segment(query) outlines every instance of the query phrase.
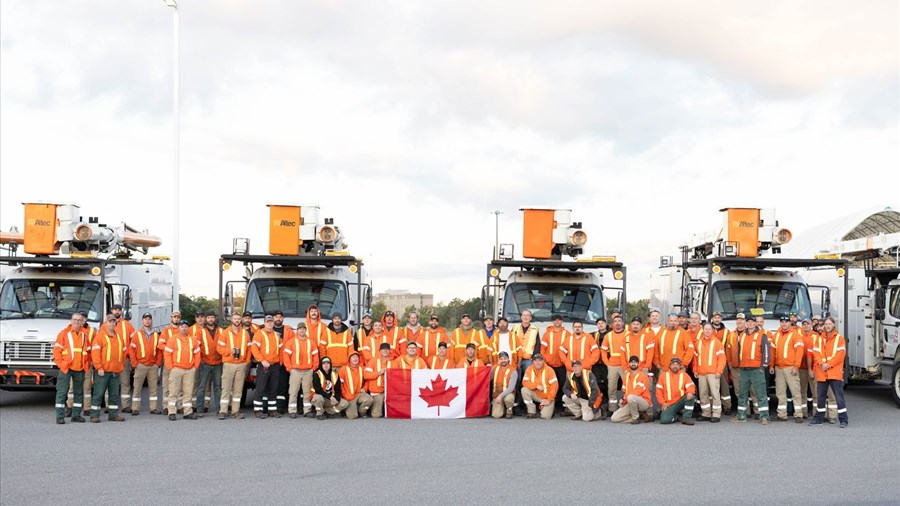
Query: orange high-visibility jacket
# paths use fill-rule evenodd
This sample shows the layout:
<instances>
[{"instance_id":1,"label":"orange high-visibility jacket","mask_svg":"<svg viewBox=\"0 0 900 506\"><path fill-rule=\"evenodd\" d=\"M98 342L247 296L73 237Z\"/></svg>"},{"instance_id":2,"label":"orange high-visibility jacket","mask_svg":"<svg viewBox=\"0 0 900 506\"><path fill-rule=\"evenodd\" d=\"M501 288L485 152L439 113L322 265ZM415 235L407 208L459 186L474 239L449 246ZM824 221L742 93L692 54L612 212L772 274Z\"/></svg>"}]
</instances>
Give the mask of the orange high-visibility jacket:
<instances>
[{"instance_id":1,"label":"orange high-visibility jacket","mask_svg":"<svg viewBox=\"0 0 900 506\"><path fill-rule=\"evenodd\" d=\"M351 353L353 352L353 344L352 331L347 327L343 332L337 333L330 328L325 326L324 336L323 340L319 341L319 352L320 360L325 357L331 358L332 363L332 367L341 367L347 364Z\"/></svg>"},{"instance_id":2,"label":"orange high-visibility jacket","mask_svg":"<svg viewBox=\"0 0 900 506\"><path fill-rule=\"evenodd\" d=\"M491 397L492 399L504 391L509 387L509 382L512 372L516 370L511 361L506 368L499 365L494 365L492 373L492 382Z\"/></svg>"},{"instance_id":3,"label":"orange high-visibility jacket","mask_svg":"<svg viewBox=\"0 0 900 506\"><path fill-rule=\"evenodd\" d=\"M309 316L309 310L308 308L306 321L307 327L307 336L316 343L319 343L326 338L327 324L323 322L319 319L312 321ZM320 348L320 358L325 356Z\"/></svg>"},{"instance_id":4,"label":"orange high-visibility jacket","mask_svg":"<svg viewBox=\"0 0 900 506\"><path fill-rule=\"evenodd\" d=\"M172 324L167 327L159 332L158 343L158 348L160 351L164 350L167 340L173 337L179 333L179 326Z\"/></svg>"},{"instance_id":5,"label":"orange high-visibility jacket","mask_svg":"<svg viewBox=\"0 0 900 506\"><path fill-rule=\"evenodd\" d=\"M346 366L342 367L338 374L341 384L341 399L352 401L356 399L364 386L365 381L363 368L359 366L353 366L348 363Z\"/></svg>"},{"instance_id":6,"label":"orange high-visibility jacket","mask_svg":"<svg viewBox=\"0 0 900 506\"><path fill-rule=\"evenodd\" d=\"M657 385L657 400L660 405L670 405L675 403L684 396L688 394L696 394L696 388L690 377L681 369L677 374L667 370L660 373Z\"/></svg>"},{"instance_id":7,"label":"orange high-visibility jacket","mask_svg":"<svg viewBox=\"0 0 900 506\"><path fill-rule=\"evenodd\" d=\"M454 368L454 365L447 354L443 359L439 356L435 354L428 362L428 369L447 369Z\"/></svg>"},{"instance_id":8,"label":"orange high-visibility jacket","mask_svg":"<svg viewBox=\"0 0 900 506\"><path fill-rule=\"evenodd\" d=\"M702 326L694 328L689 326L687 330L691 337L691 343L696 347L697 342L701 338L702 334Z\"/></svg>"},{"instance_id":9,"label":"orange high-visibility jacket","mask_svg":"<svg viewBox=\"0 0 900 506\"><path fill-rule=\"evenodd\" d=\"M539 328L532 323L527 330L524 330L521 324L515 324L511 330L511 332L521 347L520 356L520 360L531 360L533 352L540 341Z\"/></svg>"},{"instance_id":10,"label":"orange high-visibility jacket","mask_svg":"<svg viewBox=\"0 0 900 506\"><path fill-rule=\"evenodd\" d=\"M509 332L502 334L497 329L491 337L492 361L493 364L499 364L499 353L503 348L501 345L501 339L505 340L509 348L510 362L513 366L517 367L520 359L521 351L521 344L513 333Z\"/></svg>"},{"instance_id":11,"label":"orange high-visibility jacket","mask_svg":"<svg viewBox=\"0 0 900 506\"><path fill-rule=\"evenodd\" d=\"M108 334L105 326L95 334L91 347L91 362L96 370L104 370L105 372L120 373L124 370L125 361L127 358L127 338L116 333L112 335Z\"/></svg>"},{"instance_id":12,"label":"orange high-visibility jacket","mask_svg":"<svg viewBox=\"0 0 900 506\"><path fill-rule=\"evenodd\" d=\"M846 343L844 337L838 334L835 329L830 333L824 332L814 344L814 350L813 348L815 372L817 381L822 382L829 380L843 380L844 360L846 353ZM822 371L821 365L828 364L830 368L826 371Z\"/></svg>"},{"instance_id":13,"label":"orange high-visibility jacket","mask_svg":"<svg viewBox=\"0 0 900 506\"><path fill-rule=\"evenodd\" d=\"M408 325L402 328L404 343L414 342L419 343L423 336L426 327L420 324L416 331L414 331ZM417 354L421 355L417 349ZM402 351L405 353L405 350Z\"/></svg>"},{"instance_id":14,"label":"orange high-visibility jacket","mask_svg":"<svg viewBox=\"0 0 900 506\"><path fill-rule=\"evenodd\" d=\"M365 389L371 394L379 394L385 392L385 386L384 375L379 374L379 371L393 367L391 358L382 358L380 355L370 360L364 369L364 378L366 381Z\"/></svg>"},{"instance_id":15,"label":"orange high-visibility jacket","mask_svg":"<svg viewBox=\"0 0 900 506\"><path fill-rule=\"evenodd\" d=\"M489 337L483 328L477 330L479 342L483 343L484 347L479 349L476 356L483 361L487 365L492 365L492 361L494 356L493 340L492 337L497 334L498 330L495 326L491 337Z\"/></svg>"},{"instance_id":16,"label":"orange high-visibility jacket","mask_svg":"<svg viewBox=\"0 0 900 506\"><path fill-rule=\"evenodd\" d=\"M613 367L622 367L627 366L628 357L624 355L624 347L628 332L626 328L621 332L611 331L604 336L600 349L601 358L604 364Z\"/></svg>"},{"instance_id":17,"label":"orange high-visibility jacket","mask_svg":"<svg viewBox=\"0 0 900 506\"><path fill-rule=\"evenodd\" d=\"M201 354L201 362L207 365L215 366L223 363L221 354L217 350L217 344L221 337L221 329L215 328L214 333L210 332L208 328L203 327L201 332L194 336L199 341Z\"/></svg>"},{"instance_id":18,"label":"orange high-visibility jacket","mask_svg":"<svg viewBox=\"0 0 900 506\"><path fill-rule=\"evenodd\" d=\"M254 336L252 340L250 349L254 359L261 364L264 360L270 364L276 364L280 363L281 350L283 345L280 341L280 336L274 331L268 331L264 328L258 331Z\"/></svg>"},{"instance_id":19,"label":"orange high-visibility jacket","mask_svg":"<svg viewBox=\"0 0 900 506\"><path fill-rule=\"evenodd\" d=\"M395 358L401 354L405 354L406 342L407 344L404 329L396 325L389 329L384 324L383 333L389 336L390 340L393 345L392 349L396 350ZM377 349L373 352L377 355Z\"/></svg>"},{"instance_id":20,"label":"orange high-visibility jacket","mask_svg":"<svg viewBox=\"0 0 900 506\"><path fill-rule=\"evenodd\" d=\"M805 359L803 344L802 332L798 329L792 329L785 333L779 329L773 333L770 339L771 348L769 365L781 369L792 367L800 368Z\"/></svg>"},{"instance_id":21,"label":"orange high-visibility jacket","mask_svg":"<svg viewBox=\"0 0 900 506\"><path fill-rule=\"evenodd\" d=\"M463 358L462 360L458 362L456 368L482 367L486 365L477 356L471 363L467 358Z\"/></svg>"},{"instance_id":22,"label":"orange high-visibility jacket","mask_svg":"<svg viewBox=\"0 0 900 506\"><path fill-rule=\"evenodd\" d=\"M455 363L458 363L465 358L465 349L470 342L476 344L476 356L484 361L484 357L489 354L488 347L486 343L482 341L482 335L472 327L467 332L458 326L453 332L451 336L451 341L452 345L448 350L448 354Z\"/></svg>"},{"instance_id":23,"label":"orange high-visibility jacket","mask_svg":"<svg viewBox=\"0 0 900 506\"><path fill-rule=\"evenodd\" d=\"M400 354L398 342L394 341L392 337L385 333L377 335L373 332L360 343L361 349L360 348L361 358L367 361L375 357L380 356L379 350L381 344L386 343L390 345L391 349L391 359L397 358ZM405 349L403 351L405 354Z\"/></svg>"},{"instance_id":24,"label":"orange high-visibility jacket","mask_svg":"<svg viewBox=\"0 0 900 506\"><path fill-rule=\"evenodd\" d=\"M725 342L726 362L731 367L739 367L738 344L740 337L746 333L746 331L741 331L733 330L729 332Z\"/></svg>"},{"instance_id":25,"label":"orange high-visibility jacket","mask_svg":"<svg viewBox=\"0 0 900 506\"><path fill-rule=\"evenodd\" d=\"M233 327L229 327L221 333L216 349L222 357L223 363L249 363L251 354L250 348L251 342L251 335L244 327L240 327L236 333ZM239 358L236 359L233 350L237 348L240 352Z\"/></svg>"},{"instance_id":26,"label":"orange high-visibility jacket","mask_svg":"<svg viewBox=\"0 0 900 506\"><path fill-rule=\"evenodd\" d=\"M555 372L552 368L545 365L538 371L533 364L525 372L523 376L522 386L535 392L540 399L555 401L559 386ZM540 392L537 388L538 385L542 386L544 390Z\"/></svg>"},{"instance_id":27,"label":"orange high-visibility jacket","mask_svg":"<svg viewBox=\"0 0 900 506\"><path fill-rule=\"evenodd\" d=\"M167 340L164 351L165 367L170 370L174 368L185 369L195 369L199 367L201 359L201 349L199 339L190 335L183 336L179 333L172 338Z\"/></svg>"},{"instance_id":28,"label":"orange high-visibility jacket","mask_svg":"<svg viewBox=\"0 0 900 506\"><path fill-rule=\"evenodd\" d=\"M159 339L159 334L153 331L150 335L146 334L142 328L131 334L128 352L132 367L136 367L137 364L148 366L161 366L163 362L163 351L158 349Z\"/></svg>"},{"instance_id":29,"label":"orange high-visibility jacket","mask_svg":"<svg viewBox=\"0 0 900 506\"><path fill-rule=\"evenodd\" d=\"M288 373L293 369L297 369L302 371L318 369L320 361L319 356L319 349L315 342L309 337L301 338L295 334L291 337L284 340L284 346L282 352L282 363Z\"/></svg>"},{"instance_id":30,"label":"orange high-visibility jacket","mask_svg":"<svg viewBox=\"0 0 900 506\"><path fill-rule=\"evenodd\" d=\"M558 328L554 326L550 326L545 331L541 341L541 352L547 365L554 367L560 367L564 366L564 362L560 355L560 348L568 339L571 333L561 326Z\"/></svg>"},{"instance_id":31,"label":"orange high-visibility jacket","mask_svg":"<svg viewBox=\"0 0 900 506\"><path fill-rule=\"evenodd\" d=\"M91 341L89 340L84 328L73 330L70 324L58 334L53 350L54 362L65 375L71 370L78 371L89 371L91 360Z\"/></svg>"},{"instance_id":32,"label":"orange high-visibility jacket","mask_svg":"<svg viewBox=\"0 0 900 506\"><path fill-rule=\"evenodd\" d=\"M136 330L130 322L124 319L124 317L118 320L116 327L116 333L120 335L125 337L126 339L130 339L130 337Z\"/></svg>"},{"instance_id":33,"label":"orange high-visibility jacket","mask_svg":"<svg viewBox=\"0 0 900 506\"><path fill-rule=\"evenodd\" d=\"M420 333L416 341L418 345L417 350L418 355L427 361L430 361L432 357L437 356L438 343L443 342L449 344L450 340L446 333L445 329L441 327L434 329L429 328Z\"/></svg>"},{"instance_id":34,"label":"orange high-visibility jacket","mask_svg":"<svg viewBox=\"0 0 900 506\"><path fill-rule=\"evenodd\" d=\"M728 329L722 324L721 328L717 329L713 325L713 333L715 338L716 338L724 345L729 333ZM702 333L702 326L701 328L701 335Z\"/></svg>"},{"instance_id":35,"label":"orange high-visibility jacket","mask_svg":"<svg viewBox=\"0 0 900 506\"><path fill-rule=\"evenodd\" d=\"M654 363L662 370L667 370L672 358L676 357L680 359L684 365L689 364L693 358L694 350L693 338L688 331L678 328L670 331L668 328L660 332L658 339L655 346L654 359Z\"/></svg>"},{"instance_id":36,"label":"orange high-visibility jacket","mask_svg":"<svg viewBox=\"0 0 900 506\"><path fill-rule=\"evenodd\" d=\"M595 339L590 334L584 333L576 336L574 333L570 333L559 348L559 357L569 372L572 372L572 361L579 360L586 371L588 371L600 360L600 349Z\"/></svg>"},{"instance_id":37,"label":"orange high-visibility jacket","mask_svg":"<svg viewBox=\"0 0 900 506\"><path fill-rule=\"evenodd\" d=\"M726 358L724 348L721 341L717 337L713 336L709 339L701 338L697 343L694 360L693 369L696 375L715 374L723 374L726 364Z\"/></svg>"},{"instance_id":38,"label":"orange high-visibility jacket","mask_svg":"<svg viewBox=\"0 0 900 506\"><path fill-rule=\"evenodd\" d=\"M653 331L644 328L637 336L632 332L628 332L624 346L624 360L626 361L632 356L637 356L639 359L639 369L652 369L655 352L655 342L653 338Z\"/></svg>"},{"instance_id":39,"label":"orange high-visibility jacket","mask_svg":"<svg viewBox=\"0 0 900 506\"><path fill-rule=\"evenodd\" d=\"M643 398L647 401L648 405L652 405L650 390L651 383L647 374L640 370L634 371L629 370L623 383L623 405L628 403L628 396L633 395L639 396Z\"/></svg>"},{"instance_id":40,"label":"orange high-visibility jacket","mask_svg":"<svg viewBox=\"0 0 900 506\"><path fill-rule=\"evenodd\" d=\"M398 357L393 360L392 367L403 369L427 369L428 367L427 362L420 357L416 356L415 358L411 359L405 354Z\"/></svg>"},{"instance_id":41,"label":"orange high-visibility jacket","mask_svg":"<svg viewBox=\"0 0 900 506\"><path fill-rule=\"evenodd\" d=\"M740 368L756 368L761 367L764 362L768 364L769 357L764 353L766 337L763 332L757 330L751 334L746 332L738 338L737 343L738 349L737 353Z\"/></svg>"},{"instance_id":42,"label":"orange high-visibility jacket","mask_svg":"<svg viewBox=\"0 0 900 506\"><path fill-rule=\"evenodd\" d=\"M819 336L815 332L803 333L803 338L802 340L804 348L803 353L803 358L801 361L801 365L800 369L809 369L809 365L813 362L814 358L813 347L814 349L814 343L818 340Z\"/></svg>"}]
</instances>

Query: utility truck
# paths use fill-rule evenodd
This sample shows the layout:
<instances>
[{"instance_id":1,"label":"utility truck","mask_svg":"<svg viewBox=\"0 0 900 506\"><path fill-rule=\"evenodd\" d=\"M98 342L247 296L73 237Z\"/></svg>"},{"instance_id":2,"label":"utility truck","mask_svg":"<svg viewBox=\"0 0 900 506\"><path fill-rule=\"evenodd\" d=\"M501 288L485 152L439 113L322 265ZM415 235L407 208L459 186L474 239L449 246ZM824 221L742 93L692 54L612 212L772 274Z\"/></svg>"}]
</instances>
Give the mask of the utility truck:
<instances>
[{"instance_id":1,"label":"utility truck","mask_svg":"<svg viewBox=\"0 0 900 506\"><path fill-rule=\"evenodd\" d=\"M3 232L0 237L7 254L0 256L0 271L4 277L0 291L0 390L37 390L54 388L58 371L53 361L52 349L58 333L69 324L73 312L85 312L89 326L98 328L114 304L122 304L124 318L151 313L156 330L168 325L173 307L172 269L158 256L147 258L137 256L162 243L160 239L126 225L108 226L95 217L83 220L78 205L53 203L25 203L24 232ZM21 245L26 255L17 254Z\"/></svg>"},{"instance_id":2,"label":"utility truck","mask_svg":"<svg viewBox=\"0 0 900 506\"><path fill-rule=\"evenodd\" d=\"M616 292L619 307L624 308L626 300L626 267L614 257L595 257L579 259L587 240L587 235L580 222L572 222L570 209L524 208L523 213L523 259L514 259L514 246L510 244L499 245L492 261L487 264L486 283L482 290L482 315L503 316L512 324L520 322L523 311L530 310L535 324L543 326L550 325L553 314L559 314L566 324L578 319L582 321L586 332L596 331L596 319L606 316L606 293Z\"/></svg>"}]
</instances>

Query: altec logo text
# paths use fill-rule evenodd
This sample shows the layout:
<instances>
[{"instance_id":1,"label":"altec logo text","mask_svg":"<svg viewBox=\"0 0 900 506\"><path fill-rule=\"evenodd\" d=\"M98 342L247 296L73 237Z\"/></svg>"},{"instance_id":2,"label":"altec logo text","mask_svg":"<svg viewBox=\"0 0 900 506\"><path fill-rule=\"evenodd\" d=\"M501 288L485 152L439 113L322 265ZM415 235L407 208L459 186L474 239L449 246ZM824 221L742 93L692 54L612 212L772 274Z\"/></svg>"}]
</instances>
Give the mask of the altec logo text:
<instances>
[{"instance_id":1,"label":"altec logo text","mask_svg":"<svg viewBox=\"0 0 900 506\"><path fill-rule=\"evenodd\" d=\"M296 222L288 220L281 220L279 224L279 226L286 227L294 227L296 226Z\"/></svg>"},{"instance_id":2,"label":"altec logo text","mask_svg":"<svg viewBox=\"0 0 900 506\"><path fill-rule=\"evenodd\" d=\"M48 227L51 226L51 222L49 220L35 219L34 222L34 226Z\"/></svg>"},{"instance_id":3,"label":"altec logo text","mask_svg":"<svg viewBox=\"0 0 900 506\"><path fill-rule=\"evenodd\" d=\"M740 228L753 228L755 223L751 222L742 220L743 221L739 221L737 226Z\"/></svg>"}]
</instances>

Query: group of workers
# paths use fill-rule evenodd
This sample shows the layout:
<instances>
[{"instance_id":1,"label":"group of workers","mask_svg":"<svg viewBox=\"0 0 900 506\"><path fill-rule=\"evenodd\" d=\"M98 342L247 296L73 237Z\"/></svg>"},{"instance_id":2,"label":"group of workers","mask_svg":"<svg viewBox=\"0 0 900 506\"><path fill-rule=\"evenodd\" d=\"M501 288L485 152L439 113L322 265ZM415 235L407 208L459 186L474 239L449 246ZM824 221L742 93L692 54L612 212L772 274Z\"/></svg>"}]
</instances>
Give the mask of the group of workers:
<instances>
[{"instance_id":1,"label":"group of workers","mask_svg":"<svg viewBox=\"0 0 900 506\"><path fill-rule=\"evenodd\" d=\"M256 363L253 408L255 418L290 416L323 419L343 415L349 419L383 416L386 369L491 367L491 417L511 418L518 412L529 418L551 419L555 413L582 421L647 422L694 424L694 410L700 411L696 420L718 422L732 411L731 385L738 397L732 422L744 422L755 415L763 425L770 422L766 371L774 379L777 402L776 420L787 420L790 410L797 423L811 417L810 425L839 422L845 428L848 422L842 387L845 343L832 318L799 320L795 314L781 316L778 330L765 331L763 318L736 314L736 329L726 330L719 312L703 323L699 314L669 314L663 326L659 311L650 311L647 324L637 316L626 327L621 311L612 312L610 327L604 317L596 320L597 332L585 333L583 322L575 320L567 330L560 315L552 316L552 324L541 333L527 309L512 328L506 318L486 317L477 329L470 315L462 314L459 326L448 332L433 314L424 326L413 311L406 325L400 326L394 311L387 311L379 321L367 313L354 331L337 313L327 323L315 305L308 307L305 320L292 329L279 310L265 315L263 325L254 324L251 313L231 315L229 327L218 327L215 312L197 312L193 326L176 310L168 327L156 332L151 314L142 314L141 327L135 330L117 304L98 331L87 325L85 314L74 314L69 325L59 333L53 352L59 370L55 408L57 423L84 422L83 414L98 424L104 403L110 421L125 421L119 412L140 415L143 385L148 384L150 413L195 420L211 410L222 420L245 418L239 410L251 363Z\"/></svg>"}]
</instances>

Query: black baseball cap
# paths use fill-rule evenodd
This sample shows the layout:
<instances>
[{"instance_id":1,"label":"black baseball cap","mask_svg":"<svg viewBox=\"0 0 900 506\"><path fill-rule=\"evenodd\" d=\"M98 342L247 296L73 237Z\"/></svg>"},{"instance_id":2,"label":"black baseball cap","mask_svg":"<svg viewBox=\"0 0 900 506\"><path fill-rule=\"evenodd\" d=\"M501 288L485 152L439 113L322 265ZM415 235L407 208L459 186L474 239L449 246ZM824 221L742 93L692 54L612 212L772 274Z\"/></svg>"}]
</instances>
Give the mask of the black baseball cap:
<instances>
[{"instance_id":1,"label":"black baseball cap","mask_svg":"<svg viewBox=\"0 0 900 506\"><path fill-rule=\"evenodd\" d=\"M283 312L281 310L277 310L273 312L273 316L283 316Z\"/></svg>"},{"instance_id":2,"label":"black baseball cap","mask_svg":"<svg viewBox=\"0 0 900 506\"><path fill-rule=\"evenodd\" d=\"M477 349L477 347L473 342L472 344L471 342L466 345L466 349L470 348Z\"/></svg>"},{"instance_id":3,"label":"black baseball cap","mask_svg":"<svg viewBox=\"0 0 900 506\"><path fill-rule=\"evenodd\" d=\"M630 356L628 361L631 362L638 362L639 364L640 360L638 356L631 355L633 356Z\"/></svg>"},{"instance_id":4,"label":"black baseball cap","mask_svg":"<svg viewBox=\"0 0 900 506\"><path fill-rule=\"evenodd\" d=\"M152 320L152 316L151 313L147 312L142 315L142 319L145 318L151 318Z\"/></svg>"},{"instance_id":5,"label":"black baseball cap","mask_svg":"<svg viewBox=\"0 0 900 506\"><path fill-rule=\"evenodd\" d=\"M390 344L385 342L386 343L381 343L380 347L379 345L379 350L388 349L389 351L391 347Z\"/></svg>"},{"instance_id":6,"label":"black baseball cap","mask_svg":"<svg viewBox=\"0 0 900 506\"><path fill-rule=\"evenodd\" d=\"M112 309L123 309L123 306L120 304L114 304L112 307Z\"/></svg>"},{"instance_id":7,"label":"black baseball cap","mask_svg":"<svg viewBox=\"0 0 900 506\"><path fill-rule=\"evenodd\" d=\"M532 360L539 360L543 361L544 359L544 357L539 353L532 355Z\"/></svg>"},{"instance_id":8,"label":"black baseball cap","mask_svg":"<svg viewBox=\"0 0 900 506\"><path fill-rule=\"evenodd\" d=\"M244 311L242 314L242 317L251 317L251 319L253 315L252 312L248 311Z\"/></svg>"},{"instance_id":9,"label":"black baseball cap","mask_svg":"<svg viewBox=\"0 0 900 506\"><path fill-rule=\"evenodd\" d=\"M790 317L787 315L782 315L779 320L782 321L790 321Z\"/></svg>"},{"instance_id":10,"label":"black baseball cap","mask_svg":"<svg viewBox=\"0 0 900 506\"><path fill-rule=\"evenodd\" d=\"M442 341L440 341L437 346L439 347L437 348L447 348L448 346L446 342Z\"/></svg>"},{"instance_id":11,"label":"black baseball cap","mask_svg":"<svg viewBox=\"0 0 900 506\"><path fill-rule=\"evenodd\" d=\"M633 324L634 322L643 323L643 321L641 317L637 316L633 317L631 321Z\"/></svg>"}]
</instances>

